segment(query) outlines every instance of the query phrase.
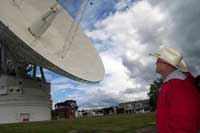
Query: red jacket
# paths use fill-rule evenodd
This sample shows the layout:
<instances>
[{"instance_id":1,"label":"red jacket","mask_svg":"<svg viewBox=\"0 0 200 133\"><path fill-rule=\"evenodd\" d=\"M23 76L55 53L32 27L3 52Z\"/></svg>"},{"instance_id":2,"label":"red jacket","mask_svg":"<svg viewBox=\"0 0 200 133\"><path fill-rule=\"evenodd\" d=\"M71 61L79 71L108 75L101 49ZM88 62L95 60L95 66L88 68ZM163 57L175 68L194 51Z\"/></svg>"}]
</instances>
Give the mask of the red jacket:
<instances>
[{"instance_id":1,"label":"red jacket","mask_svg":"<svg viewBox=\"0 0 200 133\"><path fill-rule=\"evenodd\" d=\"M186 75L178 71L175 71L166 78L160 90L158 99L157 103L156 116L156 122L157 132L160 133L197 133L198 129L200 129L199 125L200 119L200 96L195 87L190 76Z\"/></svg>"}]
</instances>

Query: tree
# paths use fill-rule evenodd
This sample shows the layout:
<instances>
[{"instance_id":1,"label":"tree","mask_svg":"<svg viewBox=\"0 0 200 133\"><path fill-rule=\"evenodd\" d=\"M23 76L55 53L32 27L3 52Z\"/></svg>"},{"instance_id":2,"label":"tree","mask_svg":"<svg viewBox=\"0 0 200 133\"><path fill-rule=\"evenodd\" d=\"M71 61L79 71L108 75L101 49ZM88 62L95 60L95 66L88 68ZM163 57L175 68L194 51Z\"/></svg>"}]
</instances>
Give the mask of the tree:
<instances>
[{"instance_id":1,"label":"tree","mask_svg":"<svg viewBox=\"0 0 200 133\"><path fill-rule=\"evenodd\" d=\"M149 110L154 111L156 110L157 99L159 92L159 90L162 84L163 80L161 79L157 79L155 80L154 80L152 84L150 86L150 90L148 94L147 94L149 97L149 104L151 109Z\"/></svg>"},{"instance_id":2,"label":"tree","mask_svg":"<svg viewBox=\"0 0 200 133\"><path fill-rule=\"evenodd\" d=\"M77 110L78 108L77 104L75 100L65 100L67 101L57 103L55 104L55 108L69 108Z\"/></svg>"}]
</instances>

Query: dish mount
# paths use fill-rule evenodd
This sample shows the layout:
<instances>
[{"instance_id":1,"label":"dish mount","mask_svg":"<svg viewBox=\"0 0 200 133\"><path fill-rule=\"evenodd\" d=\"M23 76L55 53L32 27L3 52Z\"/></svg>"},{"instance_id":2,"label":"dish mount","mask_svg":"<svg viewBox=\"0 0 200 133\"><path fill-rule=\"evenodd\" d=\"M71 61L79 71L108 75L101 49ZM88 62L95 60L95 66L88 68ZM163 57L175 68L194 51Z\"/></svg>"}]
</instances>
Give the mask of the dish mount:
<instances>
[{"instance_id":1,"label":"dish mount","mask_svg":"<svg viewBox=\"0 0 200 133\"><path fill-rule=\"evenodd\" d=\"M8 123L30 121L36 121L51 120L51 111L52 103L50 93L50 84L46 82L45 75L43 71L43 68L47 69L76 81L90 83L97 83L102 80L103 80L105 71L102 61L100 57L88 38L81 30L79 26L60 4L55 0L1 0L0 5L0 64L1 62L0 71L0 123Z\"/></svg>"}]
</instances>

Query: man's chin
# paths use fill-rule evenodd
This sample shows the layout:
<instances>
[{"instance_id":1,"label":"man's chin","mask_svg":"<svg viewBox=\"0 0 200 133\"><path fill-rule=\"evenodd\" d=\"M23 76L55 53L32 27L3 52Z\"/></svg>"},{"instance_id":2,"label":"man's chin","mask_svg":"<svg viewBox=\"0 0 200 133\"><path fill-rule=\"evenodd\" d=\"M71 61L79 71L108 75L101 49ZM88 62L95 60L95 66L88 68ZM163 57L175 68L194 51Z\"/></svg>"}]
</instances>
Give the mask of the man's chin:
<instances>
[{"instance_id":1,"label":"man's chin","mask_svg":"<svg viewBox=\"0 0 200 133\"><path fill-rule=\"evenodd\" d=\"M156 69L155 73L156 72L158 74L160 74L159 70Z\"/></svg>"},{"instance_id":2,"label":"man's chin","mask_svg":"<svg viewBox=\"0 0 200 133\"><path fill-rule=\"evenodd\" d=\"M157 73L156 76L158 79L162 79L163 78L161 74Z\"/></svg>"}]
</instances>

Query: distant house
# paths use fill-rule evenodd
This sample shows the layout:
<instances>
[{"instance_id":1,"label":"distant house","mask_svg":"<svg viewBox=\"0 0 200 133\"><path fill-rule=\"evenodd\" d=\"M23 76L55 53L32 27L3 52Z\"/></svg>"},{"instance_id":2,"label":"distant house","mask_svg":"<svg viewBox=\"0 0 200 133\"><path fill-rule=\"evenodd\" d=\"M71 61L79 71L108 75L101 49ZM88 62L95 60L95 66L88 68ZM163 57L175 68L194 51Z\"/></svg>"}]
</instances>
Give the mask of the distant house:
<instances>
[{"instance_id":1,"label":"distant house","mask_svg":"<svg viewBox=\"0 0 200 133\"><path fill-rule=\"evenodd\" d=\"M123 109L124 109L124 113L133 113L144 112L149 111L149 100L140 100L138 101L134 101L122 103L121 102L118 106L118 108Z\"/></svg>"},{"instance_id":2,"label":"distant house","mask_svg":"<svg viewBox=\"0 0 200 133\"><path fill-rule=\"evenodd\" d=\"M103 114L106 115L118 114L117 113L117 107L116 106L112 106L112 107L103 108L102 111L103 109Z\"/></svg>"},{"instance_id":3,"label":"distant house","mask_svg":"<svg viewBox=\"0 0 200 133\"><path fill-rule=\"evenodd\" d=\"M137 101L132 101L118 104L118 106L114 106L98 109L87 110L77 111L77 117L85 117L98 116L107 115L124 114L137 113L141 113L148 112L150 108L149 104L149 100L139 100Z\"/></svg>"},{"instance_id":4,"label":"distant house","mask_svg":"<svg viewBox=\"0 0 200 133\"><path fill-rule=\"evenodd\" d=\"M95 110L84 110L80 111L77 111L76 113L76 117L87 117L98 116L102 114L95 112Z\"/></svg>"},{"instance_id":5,"label":"distant house","mask_svg":"<svg viewBox=\"0 0 200 133\"><path fill-rule=\"evenodd\" d=\"M75 118L75 114L78 108L76 101L72 100L66 100L66 101L55 104L55 108L52 112L52 119L56 120L61 119L66 119Z\"/></svg>"}]
</instances>

